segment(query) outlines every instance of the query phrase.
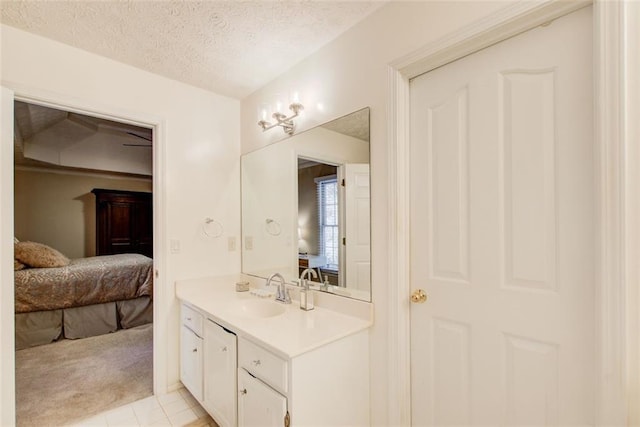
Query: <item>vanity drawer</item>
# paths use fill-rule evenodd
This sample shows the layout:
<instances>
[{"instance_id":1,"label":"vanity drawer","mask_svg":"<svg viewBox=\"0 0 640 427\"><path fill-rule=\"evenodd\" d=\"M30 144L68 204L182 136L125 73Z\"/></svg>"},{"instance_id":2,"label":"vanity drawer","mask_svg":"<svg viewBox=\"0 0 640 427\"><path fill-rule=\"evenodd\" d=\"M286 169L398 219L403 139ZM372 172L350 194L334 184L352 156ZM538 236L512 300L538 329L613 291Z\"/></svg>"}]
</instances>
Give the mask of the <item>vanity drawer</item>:
<instances>
[{"instance_id":1,"label":"vanity drawer","mask_svg":"<svg viewBox=\"0 0 640 427\"><path fill-rule=\"evenodd\" d=\"M203 316L198 312L188 306L183 304L181 310L182 324L186 326L196 334L201 337L203 336Z\"/></svg>"},{"instance_id":2,"label":"vanity drawer","mask_svg":"<svg viewBox=\"0 0 640 427\"><path fill-rule=\"evenodd\" d=\"M284 360L265 349L243 338L238 338L238 358L239 366L244 368L252 374L264 381L275 389L286 394L288 386L288 363Z\"/></svg>"}]
</instances>

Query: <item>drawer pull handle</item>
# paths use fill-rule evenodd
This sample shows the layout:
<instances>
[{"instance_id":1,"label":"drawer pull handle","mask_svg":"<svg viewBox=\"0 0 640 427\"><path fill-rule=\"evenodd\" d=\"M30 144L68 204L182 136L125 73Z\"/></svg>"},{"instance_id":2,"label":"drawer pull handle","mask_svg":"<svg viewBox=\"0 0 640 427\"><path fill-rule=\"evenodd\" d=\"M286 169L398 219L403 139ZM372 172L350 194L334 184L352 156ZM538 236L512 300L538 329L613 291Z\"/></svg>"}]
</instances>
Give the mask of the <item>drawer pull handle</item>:
<instances>
[{"instance_id":1,"label":"drawer pull handle","mask_svg":"<svg viewBox=\"0 0 640 427\"><path fill-rule=\"evenodd\" d=\"M251 362L255 365L253 366L257 366L261 365L261 361L258 359L259 360L254 360Z\"/></svg>"},{"instance_id":2,"label":"drawer pull handle","mask_svg":"<svg viewBox=\"0 0 640 427\"><path fill-rule=\"evenodd\" d=\"M193 319L191 317L187 317L186 319L187 321L191 321Z\"/></svg>"},{"instance_id":3,"label":"drawer pull handle","mask_svg":"<svg viewBox=\"0 0 640 427\"><path fill-rule=\"evenodd\" d=\"M225 346L223 347L222 347L221 351L224 352L228 351L227 350L227 347Z\"/></svg>"},{"instance_id":4,"label":"drawer pull handle","mask_svg":"<svg viewBox=\"0 0 640 427\"><path fill-rule=\"evenodd\" d=\"M245 389L241 390L240 389L240 394L242 395L246 395L247 393L246 387Z\"/></svg>"}]
</instances>

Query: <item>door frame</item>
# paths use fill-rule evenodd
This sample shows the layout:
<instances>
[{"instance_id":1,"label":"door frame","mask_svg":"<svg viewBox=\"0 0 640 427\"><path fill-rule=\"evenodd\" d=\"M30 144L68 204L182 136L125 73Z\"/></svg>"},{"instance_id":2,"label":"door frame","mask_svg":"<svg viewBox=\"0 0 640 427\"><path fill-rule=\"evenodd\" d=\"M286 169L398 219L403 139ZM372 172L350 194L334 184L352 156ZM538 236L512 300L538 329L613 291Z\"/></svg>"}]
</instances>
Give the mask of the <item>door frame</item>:
<instances>
[{"instance_id":1,"label":"door frame","mask_svg":"<svg viewBox=\"0 0 640 427\"><path fill-rule=\"evenodd\" d=\"M388 111L389 223L389 275L387 297L389 319L387 331L389 346L387 378L389 402L389 425L411 425L410 318L410 239L409 82L412 78L586 6L593 4L594 82L594 148L596 200L596 294L594 311L596 316L596 420L597 425L624 425L640 423L640 385L640 368L637 363L640 353L640 291L638 287L640 268L636 266L640 257L640 147L634 146L634 138L640 137L640 95L628 76L640 75L640 47L625 42L627 38L638 34L640 7L625 2L578 0L570 2L553 0L539 2L517 2L447 36L394 61L388 65L388 82L389 102Z\"/></svg>"},{"instance_id":2,"label":"door frame","mask_svg":"<svg viewBox=\"0 0 640 427\"><path fill-rule=\"evenodd\" d=\"M162 272L166 272L165 241L166 232L165 177L166 139L165 120L161 117L141 112L132 111L118 107L23 85L15 82L2 81L2 87L12 92L13 99L34 104L150 128L153 132L153 169L152 173L153 209L153 228L154 276L153 299L153 394L165 394L168 389L168 338L166 322L161 321L168 317L166 285ZM2 253L14 252L8 240L13 234L13 223L14 197L13 176L14 172L13 145L9 149L3 146L0 169L11 174L11 180L3 179L0 185L0 192L3 196L2 207L6 215L1 216ZM0 369L4 383L15 384L15 344L12 335L2 334L0 343L3 349ZM1 394L0 406L3 420L15 420L15 390ZM12 273L2 274L2 289L13 296L14 278ZM6 311L7 305L3 303L0 321L13 324L13 305Z\"/></svg>"}]
</instances>

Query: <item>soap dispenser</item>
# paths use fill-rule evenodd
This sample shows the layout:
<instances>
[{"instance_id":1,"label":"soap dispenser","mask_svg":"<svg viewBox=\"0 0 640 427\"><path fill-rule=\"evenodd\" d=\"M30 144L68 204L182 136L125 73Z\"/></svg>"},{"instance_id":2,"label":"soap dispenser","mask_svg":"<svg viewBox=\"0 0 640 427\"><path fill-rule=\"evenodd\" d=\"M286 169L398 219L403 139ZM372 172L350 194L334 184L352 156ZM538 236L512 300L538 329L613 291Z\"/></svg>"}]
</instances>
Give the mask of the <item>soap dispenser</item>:
<instances>
[{"instance_id":1,"label":"soap dispenser","mask_svg":"<svg viewBox=\"0 0 640 427\"><path fill-rule=\"evenodd\" d=\"M324 281L322 285L321 286L321 290L326 291L328 291L330 288L331 284L329 281L329 277L327 273L324 277Z\"/></svg>"},{"instance_id":2,"label":"soap dispenser","mask_svg":"<svg viewBox=\"0 0 640 427\"><path fill-rule=\"evenodd\" d=\"M300 308L305 311L314 310L314 302L313 293L309 286L308 280L302 278L301 284L302 286L300 292Z\"/></svg>"},{"instance_id":3,"label":"soap dispenser","mask_svg":"<svg viewBox=\"0 0 640 427\"><path fill-rule=\"evenodd\" d=\"M302 273L300 277L300 283L301 287L300 292L300 308L307 311L314 309L313 291L309 287L308 279L307 278L309 274L313 277L318 278L317 274L314 269L306 268Z\"/></svg>"}]
</instances>

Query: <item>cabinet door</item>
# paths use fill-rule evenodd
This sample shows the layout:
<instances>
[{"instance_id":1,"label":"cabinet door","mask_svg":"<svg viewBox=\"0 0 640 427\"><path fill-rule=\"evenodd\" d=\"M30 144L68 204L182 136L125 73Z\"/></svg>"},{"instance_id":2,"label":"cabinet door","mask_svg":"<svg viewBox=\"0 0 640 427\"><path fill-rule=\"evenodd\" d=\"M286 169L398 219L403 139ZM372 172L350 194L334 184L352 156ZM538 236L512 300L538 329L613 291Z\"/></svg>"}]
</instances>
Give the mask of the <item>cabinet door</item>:
<instances>
[{"instance_id":1,"label":"cabinet door","mask_svg":"<svg viewBox=\"0 0 640 427\"><path fill-rule=\"evenodd\" d=\"M138 199L134 206L134 217L132 223L132 234L135 244L135 252L153 258L153 213L151 197Z\"/></svg>"},{"instance_id":2,"label":"cabinet door","mask_svg":"<svg viewBox=\"0 0 640 427\"><path fill-rule=\"evenodd\" d=\"M202 401L203 397L203 375L202 338L199 337L192 331L182 324L181 331L181 357L180 361L181 371L181 380L184 385L198 401Z\"/></svg>"},{"instance_id":3,"label":"cabinet door","mask_svg":"<svg viewBox=\"0 0 640 427\"><path fill-rule=\"evenodd\" d=\"M204 407L213 417L220 427L229 427L236 426L237 403L237 386L236 335L226 330L210 320L206 320L204 330Z\"/></svg>"},{"instance_id":4,"label":"cabinet door","mask_svg":"<svg viewBox=\"0 0 640 427\"><path fill-rule=\"evenodd\" d=\"M269 426L280 427L285 426L285 417L287 417L287 399L282 395L259 380L250 375L245 369L238 369L238 388L239 392L238 407L238 427L265 427Z\"/></svg>"},{"instance_id":5,"label":"cabinet door","mask_svg":"<svg viewBox=\"0 0 640 427\"><path fill-rule=\"evenodd\" d=\"M135 243L131 234L134 211L131 203L125 200L112 201L100 201L97 216L97 255L104 255L128 253L134 252L135 248Z\"/></svg>"}]
</instances>

